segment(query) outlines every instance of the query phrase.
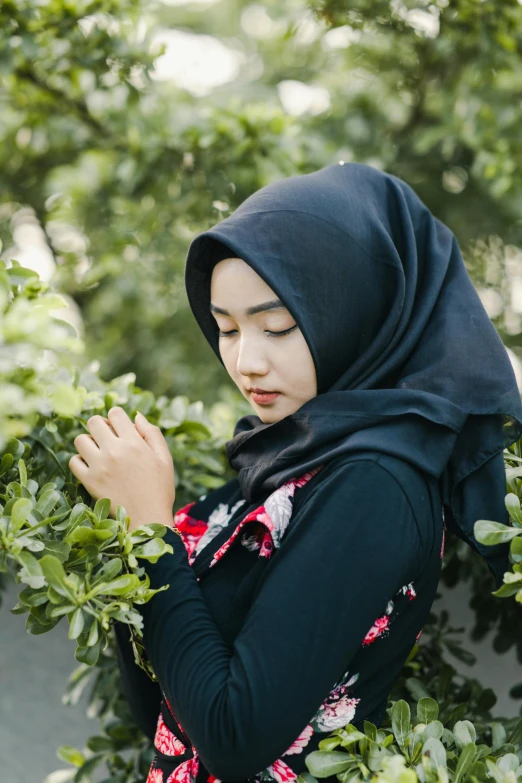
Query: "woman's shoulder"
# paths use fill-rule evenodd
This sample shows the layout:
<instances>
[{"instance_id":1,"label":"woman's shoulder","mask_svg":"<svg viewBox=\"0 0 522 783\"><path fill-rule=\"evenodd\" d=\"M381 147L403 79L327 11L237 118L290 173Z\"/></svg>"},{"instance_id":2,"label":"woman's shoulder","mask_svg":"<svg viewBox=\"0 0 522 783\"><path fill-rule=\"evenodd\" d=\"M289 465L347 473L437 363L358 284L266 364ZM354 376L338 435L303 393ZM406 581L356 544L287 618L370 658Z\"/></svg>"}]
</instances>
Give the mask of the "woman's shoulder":
<instances>
[{"instance_id":1,"label":"woman's shoulder","mask_svg":"<svg viewBox=\"0 0 522 783\"><path fill-rule=\"evenodd\" d=\"M294 511L296 516L306 516L312 507L315 516L323 510L327 514L336 513L339 517L339 525L344 523L349 505L358 514L365 514L370 526L407 524L406 517L411 517L412 523L407 529L416 530L422 546L436 545L442 535L443 524L440 491L436 479L403 459L382 453L369 451L343 455L330 461L297 493ZM367 517L371 514L373 522Z\"/></svg>"},{"instance_id":2,"label":"woman's shoulder","mask_svg":"<svg viewBox=\"0 0 522 783\"><path fill-rule=\"evenodd\" d=\"M349 491L354 488L354 478L364 476L374 481L376 489L380 479L391 477L416 509L429 501L431 494L438 494L438 486L436 480L424 471L401 458L379 452L361 452L341 455L325 463L323 468L308 483L301 491L301 497L314 494L318 491L323 492L328 492L336 489Z\"/></svg>"}]
</instances>

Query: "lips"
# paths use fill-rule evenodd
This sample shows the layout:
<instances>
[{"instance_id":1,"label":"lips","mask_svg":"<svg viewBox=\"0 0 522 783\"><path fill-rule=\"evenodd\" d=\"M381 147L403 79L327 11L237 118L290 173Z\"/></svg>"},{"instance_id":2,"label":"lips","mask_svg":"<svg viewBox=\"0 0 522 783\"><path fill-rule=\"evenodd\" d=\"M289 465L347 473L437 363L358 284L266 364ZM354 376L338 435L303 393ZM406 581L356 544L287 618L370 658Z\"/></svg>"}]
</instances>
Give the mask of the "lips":
<instances>
[{"instance_id":1,"label":"lips","mask_svg":"<svg viewBox=\"0 0 522 783\"><path fill-rule=\"evenodd\" d=\"M270 403L276 399L280 396L279 392L264 393L260 393L253 391L251 391L252 400L258 404L266 404Z\"/></svg>"},{"instance_id":2,"label":"lips","mask_svg":"<svg viewBox=\"0 0 522 783\"><path fill-rule=\"evenodd\" d=\"M256 388L252 388L248 390L250 391L259 394L276 394L280 392L273 390L265 390Z\"/></svg>"}]
</instances>

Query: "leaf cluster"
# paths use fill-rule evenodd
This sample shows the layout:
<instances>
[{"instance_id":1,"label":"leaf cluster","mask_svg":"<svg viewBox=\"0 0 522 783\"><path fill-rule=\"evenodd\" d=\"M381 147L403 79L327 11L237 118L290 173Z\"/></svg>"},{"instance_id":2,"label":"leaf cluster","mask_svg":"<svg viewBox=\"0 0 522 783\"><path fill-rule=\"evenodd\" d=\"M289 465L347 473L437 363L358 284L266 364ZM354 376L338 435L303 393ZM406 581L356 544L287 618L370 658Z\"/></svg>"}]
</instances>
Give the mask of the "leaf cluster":
<instances>
[{"instance_id":1,"label":"leaf cluster","mask_svg":"<svg viewBox=\"0 0 522 783\"><path fill-rule=\"evenodd\" d=\"M369 780L390 783L456 783L486 781L492 778L498 783L512 783L522 776L522 750L520 744L522 737L522 718L508 735L501 723L492 723L490 744L484 741L470 720L445 721L439 720L439 705L432 698L421 698L416 705L415 720L412 721L410 706L405 700L394 701L387 710L388 720L379 728L365 720L363 732L350 724L333 732L319 743L319 750L309 753L305 760L310 775L301 776L300 783L304 783L334 775L343 783L362 783Z\"/></svg>"}]
</instances>

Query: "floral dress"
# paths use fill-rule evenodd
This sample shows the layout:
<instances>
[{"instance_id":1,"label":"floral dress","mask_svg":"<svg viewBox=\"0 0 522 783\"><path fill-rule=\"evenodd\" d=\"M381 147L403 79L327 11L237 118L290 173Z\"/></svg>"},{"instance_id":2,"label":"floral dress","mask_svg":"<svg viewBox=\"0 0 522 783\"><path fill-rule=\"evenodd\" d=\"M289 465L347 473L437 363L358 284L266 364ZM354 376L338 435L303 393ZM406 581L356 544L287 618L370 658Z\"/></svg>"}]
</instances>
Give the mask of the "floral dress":
<instances>
[{"instance_id":1,"label":"floral dress","mask_svg":"<svg viewBox=\"0 0 522 783\"><path fill-rule=\"evenodd\" d=\"M304 760L307 754L317 749L319 741L336 729L351 723L362 727L363 720L370 720L378 726L383 717L389 691L409 651L420 635L435 594L444 544L443 516L436 522L432 519L429 554L424 567L419 569L419 562L410 562L410 571L418 577L399 584L392 594L382 597L382 611L370 620L359 639L357 651L346 659L344 670L284 751L263 768L245 776L244 780L253 783L288 783L307 770ZM175 514L175 523L182 535L188 563L197 575L197 582L202 590L219 562L223 579L227 562L232 570L232 558L250 558L248 568L243 567L243 581L255 564L260 569L292 544L285 536L294 518L294 506L298 498L305 498L301 505L301 516L306 510L305 489L308 484L308 499L319 482L322 465L280 486L259 505L245 503L235 481L188 504ZM179 711L175 704L176 686L167 694L151 654L160 683L161 703L153 741L156 752L145 783L226 783L226 777L218 777L219 768L207 768L202 757L209 758L213 755L192 741L180 710L185 709L189 721L194 719L182 704ZM166 535L175 548L180 539L170 532ZM155 574L155 587L161 580L154 568L150 565L147 570ZM233 652L236 629L229 639L229 650ZM255 589L246 605L245 618L248 614L250 600L255 600ZM408 570L397 564L397 577ZM145 611L145 624L151 615L149 605ZM376 463L372 459L364 466L371 470ZM163 573L163 584L169 580Z\"/></svg>"}]
</instances>

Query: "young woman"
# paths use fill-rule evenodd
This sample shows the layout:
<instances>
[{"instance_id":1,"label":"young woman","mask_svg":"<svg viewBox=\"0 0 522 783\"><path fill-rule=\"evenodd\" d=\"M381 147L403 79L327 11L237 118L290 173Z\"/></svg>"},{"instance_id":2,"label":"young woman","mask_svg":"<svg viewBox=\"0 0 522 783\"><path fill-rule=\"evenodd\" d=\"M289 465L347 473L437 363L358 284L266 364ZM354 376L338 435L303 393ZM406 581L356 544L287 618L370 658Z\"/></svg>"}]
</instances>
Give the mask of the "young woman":
<instances>
[{"instance_id":1,"label":"young woman","mask_svg":"<svg viewBox=\"0 0 522 783\"><path fill-rule=\"evenodd\" d=\"M134 663L125 625L116 628L123 686L138 723L154 743L155 755L146 783L288 782L307 770L304 759L330 731L348 724L381 723L392 686L423 627L437 590L444 540L444 522L485 557L498 586L508 565L506 546L482 548L473 537L473 523L481 517L507 523L503 450L522 434L522 405L509 358L468 276L456 239L402 180L363 164L347 163L279 181L254 193L227 219L193 239L186 261L186 290L196 321L218 358L255 412L238 420L226 453L238 476L177 512L166 538L175 551L153 564L143 561L153 588L171 585L142 607L145 648L159 680L154 684ZM135 423L142 438L150 436L146 423Z\"/></svg>"}]
</instances>

